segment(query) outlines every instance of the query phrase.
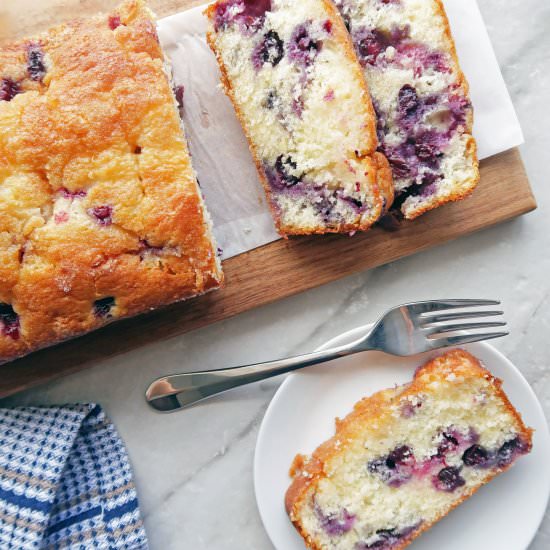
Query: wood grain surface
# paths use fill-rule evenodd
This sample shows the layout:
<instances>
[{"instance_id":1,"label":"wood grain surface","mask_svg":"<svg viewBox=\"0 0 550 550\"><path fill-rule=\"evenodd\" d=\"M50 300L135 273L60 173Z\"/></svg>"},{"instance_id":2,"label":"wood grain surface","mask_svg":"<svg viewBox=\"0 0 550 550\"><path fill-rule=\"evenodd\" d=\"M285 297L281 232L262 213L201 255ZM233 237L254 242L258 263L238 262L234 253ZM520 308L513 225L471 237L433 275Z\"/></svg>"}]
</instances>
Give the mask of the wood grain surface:
<instances>
[{"instance_id":1,"label":"wood grain surface","mask_svg":"<svg viewBox=\"0 0 550 550\"><path fill-rule=\"evenodd\" d=\"M481 162L481 183L471 198L459 203L451 204L429 213L414 222L405 222L393 233L378 227L365 234L358 234L351 238L347 236L324 236L295 238L275 242L223 262L227 283L223 290L143 316L119 322L82 337L1 366L0 398L90 366L95 362L145 345L199 328L254 308L330 282L357 272L378 266L522 215L537 208L518 150L512 150ZM25 35L36 32L61 20L84 14L90 14L113 7L117 2L102 0L3 0L0 9L0 37ZM151 0L150 4L159 16L168 15L202 3L194 0Z\"/></svg>"}]
</instances>

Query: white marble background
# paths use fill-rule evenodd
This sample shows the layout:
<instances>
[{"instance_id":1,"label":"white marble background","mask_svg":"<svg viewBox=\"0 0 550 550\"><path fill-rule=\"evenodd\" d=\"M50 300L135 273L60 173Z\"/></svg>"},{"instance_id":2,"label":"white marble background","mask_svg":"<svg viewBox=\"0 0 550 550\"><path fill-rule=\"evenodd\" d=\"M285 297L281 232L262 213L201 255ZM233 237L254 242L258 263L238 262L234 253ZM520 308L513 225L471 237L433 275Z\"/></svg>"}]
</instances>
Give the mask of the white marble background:
<instances>
[{"instance_id":1,"label":"white marble background","mask_svg":"<svg viewBox=\"0 0 550 550\"><path fill-rule=\"evenodd\" d=\"M194 333L150 346L102 363L87 371L0 402L0 406L95 401L103 405L116 424L127 445L134 466L141 505L152 549L268 550L272 548L261 524L253 494L252 461L257 431L265 410L280 381L276 380L244 388L195 409L168 416L153 414L143 400L143 391L152 378L171 372L214 368L262 360L311 350L332 336L373 319L388 306L401 302L438 297L497 297L503 300L512 335L495 344L522 370L542 402L546 414L550 417L550 350L548 343L550 324L550 195L548 162L550 146L550 3L544 0L478 0L528 141L521 151L539 203L539 210L525 217L423 253L271 305ZM547 516L530 550L550 549L550 512Z\"/></svg>"}]
</instances>

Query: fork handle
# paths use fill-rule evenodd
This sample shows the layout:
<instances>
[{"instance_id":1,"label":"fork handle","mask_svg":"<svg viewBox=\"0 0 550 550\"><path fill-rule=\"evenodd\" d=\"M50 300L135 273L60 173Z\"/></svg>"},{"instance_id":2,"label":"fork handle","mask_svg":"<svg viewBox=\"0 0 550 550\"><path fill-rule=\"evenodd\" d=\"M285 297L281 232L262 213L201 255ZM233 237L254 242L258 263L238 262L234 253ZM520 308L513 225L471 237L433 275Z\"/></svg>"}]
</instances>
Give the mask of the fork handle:
<instances>
[{"instance_id":1,"label":"fork handle","mask_svg":"<svg viewBox=\"0 0 550 550\"><path fill-rule=\"evenodd\" d=\"M200 401L240 386L263 380L310 366L325 362L362 351L366 348L359 349L355 344L351 344L328 350L269 362L218 370L173 375L159 378L150 385L146 393L146 400L155 409L162 412L170 412L190 406Z\"/></svg>"}]
</instances>

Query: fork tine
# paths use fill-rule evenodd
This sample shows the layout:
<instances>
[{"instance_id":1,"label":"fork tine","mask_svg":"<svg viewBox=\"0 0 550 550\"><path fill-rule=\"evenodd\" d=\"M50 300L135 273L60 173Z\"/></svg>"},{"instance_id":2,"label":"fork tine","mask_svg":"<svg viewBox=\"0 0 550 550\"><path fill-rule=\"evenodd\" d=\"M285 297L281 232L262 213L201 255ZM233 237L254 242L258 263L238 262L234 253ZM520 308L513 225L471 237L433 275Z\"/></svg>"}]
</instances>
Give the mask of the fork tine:
<instances>
[{"instance_id":1,"label":"fork tine","mask_svg":"<svg viewBox=\"0 0 550 550\"><path fill-rule=\"evenodd\" d=\"M453 299L449 300L441 300L420 302L409 304L408 309L416 314L420 314L451 309L486 306L493 306L500 305L501 302L496 300L476 299Z\"/></svg>"},{"instance_id":2,"label":"fork tine","mask_svg":"<svg viewBox=\"0 0 550 550\"><path fill-rule=\"evenodd\" d=\"M509 332L501 332L497 333L475 334L455 336L431 340L433 349L437 349L445 347L458 346L471 343L494 339L509 335Z\"/></svg>"},{"instance_id":3,"label":"fork tine","mask_svg":"<svg viewBox=\"0 0 550 550\"><path fill-rule=\"evenodd\" d=\"M476 312L463 312L448 314L434 315L436 316L421 318L420 321L420 325L425 326L431 324L444 322L457 320L477 318L484 317L490 317L503 315L503 311L478 311Z\"/></svg>"},{"instance_id":4,"label":"fork tine","mask_svg":"<svg viewBox=\"0 0 550 550\"><path fill-rule=\"evenodd\" d=\"M493 328L506 326L507 322L482 322L478 323L472 323L456 324L446 325L438 327L433 327L430 331L430 336L435 334L453 332L458 331L478 329L487 328Z\"/></svg>"}]
</instances>

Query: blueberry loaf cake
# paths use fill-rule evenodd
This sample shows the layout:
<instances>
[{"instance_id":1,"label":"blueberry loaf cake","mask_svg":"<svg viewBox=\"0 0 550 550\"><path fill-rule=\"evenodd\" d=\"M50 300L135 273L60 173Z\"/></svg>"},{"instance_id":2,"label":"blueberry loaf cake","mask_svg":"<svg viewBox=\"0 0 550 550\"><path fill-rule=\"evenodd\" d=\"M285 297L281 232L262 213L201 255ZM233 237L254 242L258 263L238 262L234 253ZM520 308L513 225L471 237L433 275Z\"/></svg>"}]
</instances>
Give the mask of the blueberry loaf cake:
<instances>
[{"instance_id":1,"label":"blueberry loaf cake","mask_svg":"<svg viewBox=\"0 0 550 550\"><path fill-rule=\"evenodd\" d=\"M297 456L291 470L294 480L286 495L286 507L290 518L310 549L400 550L498 474L508 469L521 456L531 451L532 431L525 426L501 389L501 382L484 369L474 357L462 350L454 350L429 362L418 370L411 384L378 393L359 402L345 420L337 420L335 436L317 449L311 457Z\"/></svg>"},{"instance_id":2,"label":"blueberry loaf cake","mask_svg":"<svg viewBox=\"0 0 550 550\"><path fill-rule=\"evenodd\" d=\"M282 235L356 231L367 229L380 218L394 198L389 165L383 155L377 152L376 119L364 77L343 22L331 1L321 0L219 0L205 11L210 21L208 40L219 61L224 88L233 103L246 134L279 231Z\"/></svg>"},{"instance_id":3,"label":"blueberry loaf cake","mask_svg":"<svg viewBox=\"0 0 550 550\"><path fill-rule=\"evenodd\" d=\"M476 144L472 136L473 114L466 81L459 65L447 18L441 0L335 0L352 37L358 57L363 67L378 117L378 132L380 151L384 152L392 167L396 196L394 207L408 219L413 219L425 212L447 202L462 199L472 192L479 180Z\"/></svg>"},{"instance_id":4,"label":"blueberry loaf cake","mask_svg":"<svg viewBox=\"0 0 550 550\"><path fill-rule=\"evenodd\" d=\"M33 39L8 44L0 49L0 363L96 328L118 318L129 316L213 289L222 283L221 269L212 240L211 229L190 160L168 74L167 63L160 48L152 15L140 0L129 0L109 15L70 22Z\"/></svg>"}]
</instances>

